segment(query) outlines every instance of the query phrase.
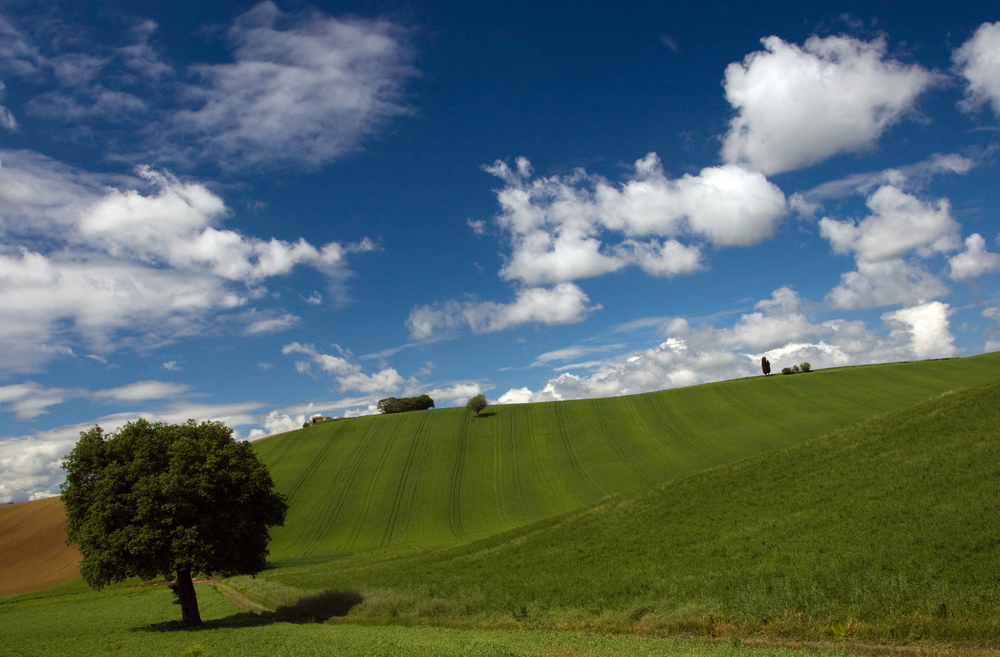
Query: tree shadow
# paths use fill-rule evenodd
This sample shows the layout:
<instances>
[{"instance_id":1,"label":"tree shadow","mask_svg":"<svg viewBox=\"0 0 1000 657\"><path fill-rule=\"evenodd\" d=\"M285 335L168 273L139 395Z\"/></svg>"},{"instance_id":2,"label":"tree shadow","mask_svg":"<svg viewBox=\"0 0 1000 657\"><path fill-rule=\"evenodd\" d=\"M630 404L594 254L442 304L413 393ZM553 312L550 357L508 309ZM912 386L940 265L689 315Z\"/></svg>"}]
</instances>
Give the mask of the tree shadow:
<instances>
[{"instance_id":1,"label":"tree shadow","mask_svg":"<svg viewBox=\"0 0 1000 657\"><path fill-rule=\"evenodd\" d=\"M275 615L292 619L300 619L304 622L322 622L334 617L342 617L347 615L351 609L363 602L364 598L357 591L343 591L325 590L317 594L301 598L293 605L280 607L274 611Z\"/></svg>"},{"instance_id":2,"label":"tree shadow","mask_svg":"<svg viewBox=\"0 0 1000 657\"><path fill-rule=\"evenodd\" d=\"M491 417L495 416L495 412L483 412L476 417L481 418Z\"/></svg>"},{"instance_id":3,"label":"tree shadow","mask_svg":"<svg viewBox=\"0 0 1000 657\"><path fill-rule=\"evenodd\" d=\"M137 631L160 632L192 632L228 628L240 628L267 625L281 622L303 624L324 622L334 617L344 617L365 599L360 593L353 591L341 591L325 590L314 595L301 598L294 604L281 606L274 611L266 611L258 613L246 611L222 618L208 620L199 625L189 625L179 620L156 623L133 629Z\"/></svg>"}]
</instances>

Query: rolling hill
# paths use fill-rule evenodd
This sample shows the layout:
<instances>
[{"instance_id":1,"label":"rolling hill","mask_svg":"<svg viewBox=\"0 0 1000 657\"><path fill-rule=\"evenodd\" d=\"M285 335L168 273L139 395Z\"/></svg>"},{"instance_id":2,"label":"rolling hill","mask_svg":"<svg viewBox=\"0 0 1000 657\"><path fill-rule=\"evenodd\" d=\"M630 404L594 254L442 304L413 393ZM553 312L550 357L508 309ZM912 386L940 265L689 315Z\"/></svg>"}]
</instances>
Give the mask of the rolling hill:
<instances>
[{"instance_id":1,"label":"rolling hill","mask_svg":"<svg viewBox=\"0 0 1000 657\"><path fill-rule=\"evenodd\" d=\"M1000 383L949 393L803 443L709 469L553 519L460 546L402 557L282 568L265 574L263 583L237 582L266 599L267 590L332 588L355 592L363 601L350 616L393 622L572 628L618 632L693 632L710 635L808 639L851 639L877 643L947 642L955 645L994 646L1000 637L1000 523Z\"/></svg>"},{"instance_id":2,"label":"rolling hill","mask_svg":"<svg viewBox=\"0 0 1000 657\"><path fill-rule=\"evenodd\" d=\"M272 559L286 566L298 559L328 558L372 551L395 554L417 549L454 545L593 505L601 500L811 439L889 411L902 409L941 393L1000 379L1000 353L969 358L842 368L788 376L757 377L625 397L489 407L481 419L462 409L444 409L334 421L257 442L257 452L270 468L278 488L289 496L290 508L285 527L276 531L271 546Z\"/></svg>"},{"instance_id":3,"label":"rolling hill","mask_svg":"<svg viewBox=\"0 0 1000 657\"><path fill-rule=\"evenodd\" d=\"M275 532L270 558L281 566L357 556L404 554L409 551L453 546L591 506L604 500L811 439L889 411L902 409L944 392L1000 380L1000 353L969 358L832 369L791 376L758 377L618 398L489 407L481 419L462 409L445 409L335 421L258 441L254 448L270 468L278 488L289 496L291 505L285 526ZM57 553L77 559L59 529L59 500L0 506L0 540L5 540L0 581L18 583L10 592L38 589L77 577L76 563L39 567L38 555Z\"/></svg>"}]
</instances>

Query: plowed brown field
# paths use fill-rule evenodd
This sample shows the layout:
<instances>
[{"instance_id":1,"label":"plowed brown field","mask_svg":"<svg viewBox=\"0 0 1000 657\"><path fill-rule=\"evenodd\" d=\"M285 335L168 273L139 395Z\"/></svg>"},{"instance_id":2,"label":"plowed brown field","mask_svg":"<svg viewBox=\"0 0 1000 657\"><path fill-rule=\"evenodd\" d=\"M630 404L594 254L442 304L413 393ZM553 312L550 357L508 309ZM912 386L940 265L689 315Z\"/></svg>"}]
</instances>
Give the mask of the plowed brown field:
<instances>
[{"instance_id":1,"label":"plowed brown field","mask_svg":"<svg viewBox=\"0 0 1000 657\"><path fill-rule=\"evenodd\" d=\"M38 590L73 580L80 576L79 569L80 555L76 548L65 544L66 536L66 518L63 503L57 497L42 500L0 506L0 595L8 595Z\"/></svg>"}]
</instances>

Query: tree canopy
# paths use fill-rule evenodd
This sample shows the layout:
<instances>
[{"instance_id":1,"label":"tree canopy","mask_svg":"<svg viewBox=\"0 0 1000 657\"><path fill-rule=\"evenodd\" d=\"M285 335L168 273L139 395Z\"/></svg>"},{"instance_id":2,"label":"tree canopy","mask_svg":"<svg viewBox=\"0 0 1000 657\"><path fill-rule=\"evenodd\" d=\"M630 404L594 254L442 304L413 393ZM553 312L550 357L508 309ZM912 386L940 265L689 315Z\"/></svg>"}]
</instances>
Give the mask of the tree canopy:
<instances>
[{"instance_id":1,"label":"tree canopy","mask_svg":"<svg viewBox=\"0 0 1000 657\"><path fill-rule=\"evenodd\" d=\"M380 412L386 414L430 409L434 407L434 400L425 394L418 397L404 398L399 398L391 397L379 400L377 407Z\"/></svg>"},{"instance_id":2,"label":"tree canopy","mask_svg":"<svg viewBox=\"0 0 1000 657\"><path fill-rule=\"evenodd\" d=\"M256 574L265 568L271 527L282 526L287 509L286 497L275 491L269 472L248 443L233 439L231 429L217 422L171 425L138 420L107 436L98 425L86 432L62 464L68 475L61 492L68 518L68 541L77 544L82 554L81 573L88 584L97 588L133 577L144 579L176 577L175 591L179 598L185 623L201 623L191 575L215 575Z\"/></svg>"},{"instance_id":3,"label":"tree canopy","mask_svg":"<svg viewBox=\"0 0 1000 657\"><path fill-rule=\"evenodd\" d=\"M480 417L481 411L487 408L488 402L484 394L478 394L469 399L466 405L466 408L475 412L478 418Z\"/></svg>"}]
</instances>

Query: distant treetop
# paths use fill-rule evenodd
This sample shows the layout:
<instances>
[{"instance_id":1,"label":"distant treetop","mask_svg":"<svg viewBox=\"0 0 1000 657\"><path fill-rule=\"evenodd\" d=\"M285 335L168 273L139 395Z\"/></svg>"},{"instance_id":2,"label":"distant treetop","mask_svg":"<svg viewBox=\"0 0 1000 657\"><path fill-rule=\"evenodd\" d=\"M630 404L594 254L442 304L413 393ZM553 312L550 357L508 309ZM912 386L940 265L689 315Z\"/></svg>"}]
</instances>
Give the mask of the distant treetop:
<instances>
[{"instance_id":1,"label":"distant treetop","mask_svg":"<svg viewBox=\"0 0 1000 657\"><path fill-rule=\"evenodd\" d=\"M381 399L378 403L377 408L381 413L386 414L429 409L434 407L434 400L425 394L418 397L406 398L398 398L392 397Z\"/></svg>"}]
</instances>

